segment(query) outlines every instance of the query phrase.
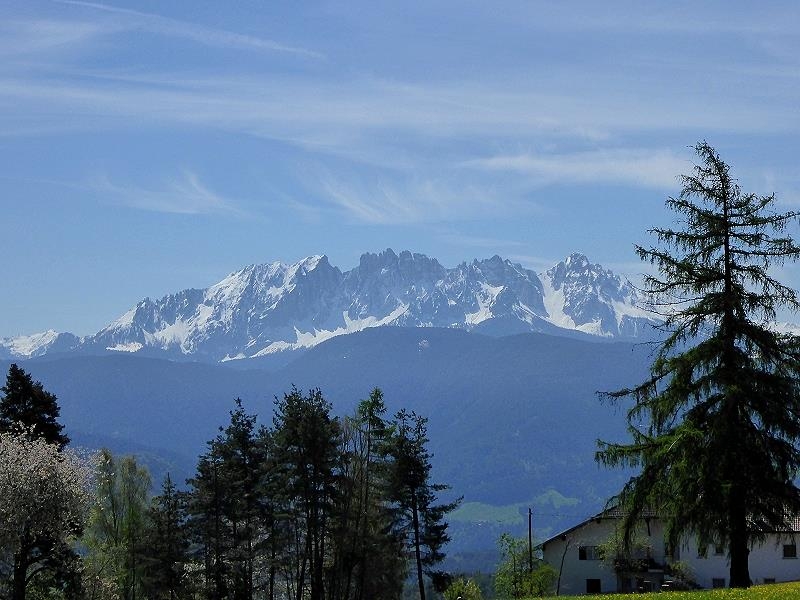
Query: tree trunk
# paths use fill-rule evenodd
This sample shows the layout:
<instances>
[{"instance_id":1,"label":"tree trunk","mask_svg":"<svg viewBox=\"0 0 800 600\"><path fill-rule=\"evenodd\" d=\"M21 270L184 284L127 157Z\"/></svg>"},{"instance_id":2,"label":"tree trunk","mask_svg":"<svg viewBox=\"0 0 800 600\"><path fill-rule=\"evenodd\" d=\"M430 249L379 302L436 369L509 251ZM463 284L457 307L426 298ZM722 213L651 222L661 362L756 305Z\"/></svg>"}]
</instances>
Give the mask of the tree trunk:
<instances>
[{"instance_id":1,"label":"tree trunk","mask_svg":"<svg viewBox=\"0 0 800 600\"><path fill-rule=\"evenodd\" d=\"M750 582L749 567L748 560L749 550L745 536L744 540L738 540L732 539L730 547L730 588L750 588Z\"/></svg>"},{"instance_id":2,"label":"tree trunk","mask_svg":"<svg viewBox=\"0 0 800 600\"><path fill-rule=\"evenodd\" d=\"M14 567L13 580L13 584L11 600L25 600L26 594L26 586L27 564L26 560L21 554L16 557Z\"/></svg>"},{"instance_id":3,"label":"tree trunk","mask_svg":"<svg viewBox=\"0 0 800 600\"><path fill-rule=\"evenodd\" d=\"M730 580L729 584L731 588L746 588L750 587L749 562L749 550L747 526L747 516L742 493L737 493L736 486L732 490L732 502L730 519Z\"/></svg>"},{"instance_id":4,"label":"tree trunk","mask_svg":"<svg viewBox=\"0 0 800 600\"><path fill-rule=\"evenodd\" d=\"M11 600L25 600L26 594L27 572L30 565L30 556L33 544L28 524L27 523L24 527L20 542L19 550L14 556L12 593Z\"/></svg>"},{"instance_id":5,"label":"tree trunk","mask_svg":"<svg viewBox=\"0 0 800 600\"><path fill-rule=\"evenodd\" d=\"M276 565L277 547L276 541L277 533L277 529L273 520L271 524L270 547L269 577L268 594L268 600L274 600L275 596Z\"/></svg>"},{"instance_id":6,"label":"tree trunk","mask_svg":"<svg viewBox=\"0 0 800 600\"><path fill-rule=\"evenodd\" d=\"M412 499L413 524L414 534L414 541L415 555L417 570L417 576L420 595L420 600L425 600L425 590L423 576L421 556L420 528L416 492L412 492Z\"/></svg>"}]
</instances>

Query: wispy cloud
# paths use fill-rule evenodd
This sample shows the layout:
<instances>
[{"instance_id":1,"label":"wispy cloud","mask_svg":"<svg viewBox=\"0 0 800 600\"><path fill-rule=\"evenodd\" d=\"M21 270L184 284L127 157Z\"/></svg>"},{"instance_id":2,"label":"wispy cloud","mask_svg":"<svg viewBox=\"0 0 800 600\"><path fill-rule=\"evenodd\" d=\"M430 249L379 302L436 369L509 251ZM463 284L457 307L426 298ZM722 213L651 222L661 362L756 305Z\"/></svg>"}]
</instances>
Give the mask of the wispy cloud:
<instances>
[{"instance_id":1,"label":"wispy cloud","mask_svg":"<svg viewBox=\"0 0 800 600\"><path fill-rule=\"evenodd\" d=\"M97 176L91 179L86 187L103 197L106 201L142 210L165 213L192 215L205 214L225 214L240 217L246 215L234 201L213 191L201 182L197 174L185 170L181 175L166 181L161 188L145 188L132 185L124 185L114 182L106 175Z\"/></svg>"},{"instance_id":2,"label":"wispy cloud","mask_svg":"<svg viewBox=\"0 0 800 600\"><path fill-rule=\"evenodd\" d=\"M799 132L800 126L794 103L762 104L698 94L687 99L664 95L647 99L648 90L622 92L610 89L589 97L557 88L546 92L547 84L504 83L492 80L413 84L348 74L338 77L253 73L247 75L165 72L132 78L128 72L86 71L72 77L56 74L45 77L20 71L0 79L0 101L9 106L0 129L17 129L20 121L33 114L39 129L50 120L54 129L62 129L65 118L88 129L109 123L109 118L121 119L116 126L129 127L132 121L188 125L200 128L219 128L293 143L316 153L340 153L366 162L382 155L375 150L384 138L401 142L390 149L378 148L385 156L414 143L428 145L455 140L479 141L483 144L528 138L578 141L593 144L622 136L669 131L693 131L759 134ZM629 156L620 158L629 162L643 158Z\"/></svg>"},{"instance_id":3,"label":"wispy cloud","mask_svg":"<svg viewBox=\"0 0 800 600\"><path fill-rule=\"evenodd\" d=\"M9 19L0 21L0 56L9 57L41 56L45 54L50 54L54 51L83 44L99 35L110 33L110 28L97 23L59 20L53 19L18 20Z\"/></svg>"},{"instance_id":4,"label":"wispy cloud","mask_svg":"<svg viewBox=\"0 0 800 600\"><path fill-rule=\"evenodd\" d=\"M268 39L208 27L155 14L99 3L76 0L55 0L60 4L92 9L125 17L129 27L171 37L178 37L209 46L288 53L314 58L324 58L320 53L304 48L287 45Z\"/></svg>"},{"instance_id":5,"label":"wispy cloud","mask_svg":"<svg viewBox=\"0 0 800 600\"><path fill-rule=\"evenodd\" d=\"M620 150L601 150L552 155L526 154L503 155L469 161L464 165L487 170L513 172L526 176L537 184L570 183L613 183L658 188L674 188L677 180L677 174L685 171L689 165L688 157L680 157L668 150L642 150L622 149Z\"/></svg>"},{"instance_id":6,"label":"wispy cloud","mask_svg":"<svg viewBox=\"0 0 800 600\"><path fill-rule=\"evenodd\" d=\"M510 208L511 202L506 203L505 209L500 208L495 192L486 187L445 180L410 179L386 181L343 180L337 177L328 177L323 180L320 193L323 199L355 220L373 224L385 224L432 223L469 218L484 214L489 210L504 211Z\"/></svg>"},{"instance_id":7,"label":"wispy cloud","mask_svg":"<svg viewBox=\"0 0 800 600\"><path fill-rule=\"evenodd\" d=\"M619 3L611 6L593 1L575 2L570 3L571 10L567 10L559 3L526 2L520 2L521 10L496 11L487 5L484 9L488 18L501 19L514 19L514 25L522 23L527 29L537 31L604 32L626 34L641 32L652 34L687 34L701 36L712 36L722 34L755 35L796 35L796 11L793 3L774 3L761 5L742 3L733 6L727 2L685 3L668 3L646 6L639 3ZM520 18L520 11L527 13L527 18Z\"/></svg>"},{"instance_id":8,"label":"wispy cloud","mask_svg":"<svg viewBox=\"0 0 800 600\"><path fill-rule=\"evenodd\" d=\"M17 75L0 79L0 100L23 101L16 112L27 113L39 105L69 113L73 121L87 116L94 123L98 114L171 123L190 123L203 127L225 127L256 135L292 141L323 151L384 132L437 139L463 135L493 135L506 136L537 133L584 138L598 136L581 123L575 126L572 110L565 110L566 99L525 92L498 94L493 89L468 86L426 90L420 86L405 86L375 79L325 80L310 81L298 78L266 76L236 77L216 74L203 77L187 77L180 74L135 78L98 73L93 77L87 72L81 77L66 81L60 78L28 78ZM450 99L458 96L471 97L472 105L456 105Z\"/></svg>"},{"instance_id":9,"label":"wispy cloud","mask_svg":"<svg viewBox=\"0 0 800 600\"><path fill-rule=\"evenodd\" d=\"M623 148L632 138L664 147L698 131L708 134L797 134L800 130L794 91L774 103L692 89L691 95L679 86L654 87L637 79L642 70L589 73L580 61L533 76L519 64L500 74L481 72L438 80L412 76L389 79L333 63L324 73L246 65L241 71L221 73L212 69L184 70L165 53L164 60L144 68L130 63L79 61L65 68L55 60L51 69L34 70L0 65L0 136L15 136L110 131L123 136L133 130L160 135L173 131L224 132L266 139L334 170L342 164L364 171L349 180L343 176L321 178L328 205L368 223L434 221L476 214L492 205L492 183L499 183L505 207L521 194L521 184L606 183L675 190L676 175L686 171L690 160L668 150ZM44 65L56 46L81 44L102 34L106 24L110 32L142 30L215 47L278 52L285 58L320 55L304 48L131 9L82 0L56 0L71 18L89 19L88 24L51 21L23 24L20 30L37 32L29 50L41 48ZM787 73L783 86L795 90L796 76ZM515 151L535 144L548 152ZM466 174L473 186L458 180ZM570 30L580 30L580 24L569 24Z\"/></svg>"}]
</instances>

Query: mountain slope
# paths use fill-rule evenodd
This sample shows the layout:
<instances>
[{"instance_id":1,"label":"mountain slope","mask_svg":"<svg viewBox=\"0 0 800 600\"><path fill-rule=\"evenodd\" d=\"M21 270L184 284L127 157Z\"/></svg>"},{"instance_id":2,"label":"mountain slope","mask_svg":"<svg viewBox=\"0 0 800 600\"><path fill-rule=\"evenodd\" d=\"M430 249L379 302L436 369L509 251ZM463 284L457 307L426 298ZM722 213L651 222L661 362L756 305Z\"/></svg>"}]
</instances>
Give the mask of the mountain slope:
<instances>
[{"instance_id":1,"label":"mountain slope","mask_svg":"<svg viewBox=\"0 0 800 600\"><path fill-rule=\"evenodd\" d=\"M586 334L607 339L637 339L645 336L654 319L636 306L637 298L632 284L597 265L590 264L586 257L575 253L540 276L499 256L445 268L436 259L406 251L396 254L390 249L378 254L363 254L357 267L345 272L330 264L326 256L313 256L291 265L275 263L245 267L205 290L189 289L154 300L147 298L96 334L82 339L63 337L57 351L71 350L85 353L132 352L161 357L219 362L265 357L288 351L310 348L332 337L384 325L411 327L447 327L498 335L528 332L543 332L560 335ZM46 344L37 345L17 339L0 340L6 358L31 357L55 351Z\"/></svg>"},{"instance_id":2,"label":"mountain slope","mask_svg":"<svg viewBox=\"0 0 800 600\"><path fill-rule=\"evenodd\" d=\"M235 397L241 397L247 410L258 413L262 422L270 424L274 399L297 385L301 390L318 386L340 416L350 414L375 386L382 388L390 414L403 407L428 417L435 480L452 485L454 495L465 495L465 502L501 506L525 503L540 497L570 498L575 504L570 514L547 505L539 506L537 531L555 529L598 508L621 485L621 473L599 469L593 460L596 439L625 439L624 413L600 404L595 391L616 389L643 379L651 357L646 345L626 343L597 344L582 340L532 333L496 338L455 329L384 327L333 338L309 350L287 366L272 373L258 370L240 371L221 365L167 361L126 354L35 359L22 366L58 397L67 434L86 444L98 439L121 452L135 445L150 449L161 449L177 481L191 474L195 458L226 421ZM485 531L469 542L491 550L499 533L484 524Z\"/></svg>"},{"instance_id":3,"label":"mountain slope","mask_svg":"<svg viewBox=\"0 0 800 600\"><path fill-rule=\"evenodd\" d=\"M33 358L50 353L58 353L72 350L79 346L81 341L78 337L68 333L58 333L53 330L49 330L38 334L23 336L0 338L0 359L19 358Z\"/></svg>"}]
</instances>

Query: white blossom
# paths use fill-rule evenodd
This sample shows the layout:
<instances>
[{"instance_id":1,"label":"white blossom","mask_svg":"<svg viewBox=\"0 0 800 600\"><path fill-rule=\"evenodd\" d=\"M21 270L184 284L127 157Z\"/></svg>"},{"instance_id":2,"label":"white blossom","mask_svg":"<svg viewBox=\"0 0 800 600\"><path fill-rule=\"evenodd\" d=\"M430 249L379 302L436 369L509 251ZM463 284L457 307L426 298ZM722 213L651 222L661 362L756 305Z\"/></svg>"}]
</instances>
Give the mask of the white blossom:
<instances>
[{"instance_id":1,"label":"white blossom","mask_svg":"<svg viewBox=\"0 0 800 600\"><path fill-rule=\"evenodd\" d=\"M68 541L85 524L91 499L91 489L93 470L87 458L70 449L59 451L58 447L23 430L16 432L0 432L0 571L11 566L13 558L24 544L43 537Z\"/></svg>"}]
</instances>

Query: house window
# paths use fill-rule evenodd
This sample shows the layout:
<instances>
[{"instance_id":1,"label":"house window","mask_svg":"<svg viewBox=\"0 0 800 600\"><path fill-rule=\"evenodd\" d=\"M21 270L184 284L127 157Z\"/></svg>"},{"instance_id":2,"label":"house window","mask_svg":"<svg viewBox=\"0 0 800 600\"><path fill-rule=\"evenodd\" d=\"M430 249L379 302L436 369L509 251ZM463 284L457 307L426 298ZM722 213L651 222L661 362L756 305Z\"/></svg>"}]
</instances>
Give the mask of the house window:
<instances>
[{"instance_id":1,"label":"house window","mask_svg":"<svg viewBox=\"0 0 800 600\"><path fill-rule=\"evenodd\" d=\"M763 581L764 584L772 584L776 583L776 579L774 578L764 578Z\"/></svg>"},{"instance_id":2,"label":"house window","mask_svg":"<svg viewBox=\"0 0 800 600\"><path fill-rule=\"evenodd\" d=\"M714 548L714 552L716 556L719 556L724 555L725 551L724 546L720 544L716 544Z\"/></svg>"},{"instance_id":3,"label":"house window","mask_svg":"<svg viewBox=\"0 0 800 600\"><path fill-rule=\"evenodd\" d=\"M601 560L600 554L597 546L579 546L578 550L579 554L579 560Z\"/></svg>"},{"instance_id":4,"label":"house window","mask_svg":"<svg viewBox=\"0 0 800 600\"><path fill-rule=\"evenodd\" d=\"M672 546L668 544L664 544L664 556L670 558L674 561L680 560L680 549L678 545Z\"/></svg>"},{"instance_id":5,"label":"house window","mask_svg":"<svg viewBox=\"0 0 800 600\"><path fill-rule=\"evenodd\" d=\"M601 579L595 579L589 578L591 579L586 579L586 594L597 594L602 593L601 586Z\"/></svg>"},{"instance_id":6,"label":"house window","mask_svg":"<svg viewBox=\"0 0 800 600\"><path fill-rule=\"evenodd\" d=\"M797 548L796 544L784 544L783 547L783 559L793 559L797 558Z\"/></svg>"},{"instance_id":7,"label":"house window","mask_svg":"<svg viewBox=\"0 0 800 600\"><path fill-rule=\"evenodd\" d=\"M725 578L712 578L712 588L725 588Z\"/></svg>"},{"instance_id":8,"label":"house window","mask_svg":"<svg viewBox=\"0 0 800 600\"><path fill-rule=\"evenodd\" d=\"M699 546L697 550L697 557L702 559L707 558L707 546L703 545L705 546Z\"/></svg>"}]
</instances>

